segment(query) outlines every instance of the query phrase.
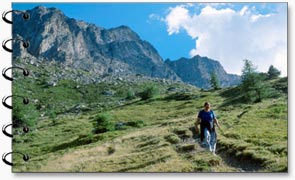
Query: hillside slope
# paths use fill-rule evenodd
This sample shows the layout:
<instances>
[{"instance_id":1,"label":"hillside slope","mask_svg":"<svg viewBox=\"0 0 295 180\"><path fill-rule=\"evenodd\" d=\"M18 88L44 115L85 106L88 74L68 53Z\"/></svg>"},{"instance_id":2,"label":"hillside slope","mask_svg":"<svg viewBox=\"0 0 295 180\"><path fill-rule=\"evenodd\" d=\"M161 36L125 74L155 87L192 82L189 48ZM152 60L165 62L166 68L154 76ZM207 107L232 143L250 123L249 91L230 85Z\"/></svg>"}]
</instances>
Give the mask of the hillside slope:
<instances>
[{"instance_id":1,"label":"hillside slope","mask_svg":"<svg viewBox=\"0 0 295 180\"><path fill-rule=\"evenodd\" d=\"M18 77L13 88L14 93L42 100L46 108L37 110L42 113L44 117L39 117L35 127L27 134L21 134L21 127L14 129L13 150L28 153L31 158L29 162L23 162L20 156L13 156L15 164L13 172L166 172L242 172L246 171L277 172L286 172L288 168L287 158L288 152L287 115L287 78L279 79L268 82L275 92L275 96L264 100L260 103L252 104L245 104L235 101L238 88L229 88L216 91L201 91L191 86L180 84L157 82L146 80L143 84L131 83L107 84L99 83L88 86L81 84L73 84L65 81L56 86L44 87L44 84L32 83L36 80L32 78L25 79ZM193 127L196 114L201 108L205 101L210 101L221 124L223 131L218 130L218 142L217 157L211 154L200 145L198 135L194 134ZM93 133L96 114L106 113L111 117L110 121L116 124L125 124L122 128L98 134ZM130 90L141 92L147 82L158 87L159 93L151 99L145 100L137 98L129 100L124 98L126 91ZM56 118L49 116L52 111L57 113ZM33 102L37 108L40 102ZM114 93L103 93L107 90ZM24 93L22 87L26 87ZM14 104L19 102L15 99Z\"/></svg>"}]
</instances>

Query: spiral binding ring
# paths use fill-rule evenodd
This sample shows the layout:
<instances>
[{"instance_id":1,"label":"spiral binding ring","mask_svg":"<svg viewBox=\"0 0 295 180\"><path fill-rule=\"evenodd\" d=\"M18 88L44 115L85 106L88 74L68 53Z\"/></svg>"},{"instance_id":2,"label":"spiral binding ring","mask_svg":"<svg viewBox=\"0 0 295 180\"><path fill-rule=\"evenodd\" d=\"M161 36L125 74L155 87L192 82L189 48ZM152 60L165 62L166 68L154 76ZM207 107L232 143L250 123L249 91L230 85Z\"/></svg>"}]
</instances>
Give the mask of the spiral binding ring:
<instances>
[{"instance_id":1,"label":"spiral binding ring","mask_svg":"<svg viewBox=\"0 0 295 180\"><path fill-rule=\"evenodd\" d=\"M6 48L6 43L10 41L15 40L21 41L24 43L22 44L24 48L28 48L29 46L29 42L21 39L7 39L9 40L4 40L2 43L2 45L3 49L7 51L12 53L13 51L13 50L7 47Z\"/></svg>"},{"instance_id":2,"label":"spiral binding ring","mask_svg":"<svg viewBox=\"0 0 295 180\"><path fill-rule=\"evenodd\" d=\"M7 153L5 155L5 152L2 156L2 159L5 164L12 166L14 166L14 163L10 162L7 160L6 159L6 158L8 155L13 153L22 155L23 156L23 160L26 162L29 161L30 157L26 154L25 154L18 152L11 152Z\"/></svg>"},{"instance_id":3,"label":"spiral binding ring","mask_svg":"<svg viewBox=\"0 0 295 180\"><path fill-rule=\"evenodd\" d=\"M15 124L10 124L8 125L4 125L2 128L2 130L3 134L11 138L13 138L13 134L8 133L6 130L7 127L12 126ZM29 129L26 125L25 127L24 125L23 130L24 133L28 133L29 131Z\"/></svg>"},{"instance_id":4,"label":"spiral binding ring","mask_svg":"<svg viewBox=\"0 0 295 180\"><path fill-rule=\"evenodd\" d=\"M21 96L15 95L12 95L10 96L5 97L5 95L2 100L2 104L7 108L9 109L13 109L13 107L12 106L7 104L6 101L8 98L15 96L15 97L19 97L23 98L23 104L27 105L29 103L29 99L27 98L25 98Z\"/></svg>"},{"instance_id":5,"label":"spiral binding ring","mask_svg":"<svg viewBox=\"0 0 295 180\"><path fill-rule=\"evenodd\" d=\"M13 24L13 22L12 21L7 19L6 16L8 13L13 12L19 12L23 13L23 19L25 20L29 20L30 16L31 15L27 12L25 12L17 10L9 10L11 11L3 12L2 17L3 21L4 21L9 24Z\"/></svg>"},{"instance_id":6,"label":"spiral binding ring","mask_svg":"<svg viewBox=\"0 0 295 180\"><path fill-rule=\"evenodd\" d=\"M22 16L24 20L28 20L30 18L30 14L26 12L17 10L10 10L12 11L4 12L3 11L2 17L3 21L9 24L13 24L13 22L5 17L9 13L16 12L20 12L24 14ZM29 161L30 157L26 154L24 154L20 152L11 152L7 153L4 153L2 156L2 161L6 164L12 166L14 166L14 164L5 159L7 156L14 153L22 155L25 162ZM29 46L29 42L21 39L9 39L7 40L2 42L2 45L3 49L7 51L12 53L14 51L6 46L7 42L14 40L22 41L22 44L24 48L28 48ZM6 69L4 68L2 72L3 77L8 80L12 81L14 80L13 78L6 75L7 70L14 68L15 68L23 70L23 74L24 76L28 76L29 75L29 71L23 68L14 66L16 67L11 67ZM23 102L25 105L29 103L29 100L26 98L21 97L23 96L12 95L11 96L5 97L3 97L2 102L2 103L6 108L13 109L13 107L12 106L7 104L6 101L9 98L14 96L23 98ZM7 136L12 138L14 136L6 131L7 127L12 126L14 125L12 124L8 124L10 125L4 125L2 128L2 130L3 134ZM29 128L25 126L24 128L23 126L23 131L24 133L28 133L29 132Z\"/></svg>"},{"instance_id":7,"label":"spiral binding ring","mask_svg":"<svg viewBox=\"0 0 295 180\"><path fill-rule=\"evenodd\" d=\"M7 74L6 76L6 72L10 69L15 68L23 70L23 74L24 76L28 76L29 75L29 71L28 70L21 67L13 66L15 67L10 67L6 69L5 67L2 71L2 73L3 77L8 80L13 81L14 79L13 78L8 76Z\"/></svg>"}]
</instances>

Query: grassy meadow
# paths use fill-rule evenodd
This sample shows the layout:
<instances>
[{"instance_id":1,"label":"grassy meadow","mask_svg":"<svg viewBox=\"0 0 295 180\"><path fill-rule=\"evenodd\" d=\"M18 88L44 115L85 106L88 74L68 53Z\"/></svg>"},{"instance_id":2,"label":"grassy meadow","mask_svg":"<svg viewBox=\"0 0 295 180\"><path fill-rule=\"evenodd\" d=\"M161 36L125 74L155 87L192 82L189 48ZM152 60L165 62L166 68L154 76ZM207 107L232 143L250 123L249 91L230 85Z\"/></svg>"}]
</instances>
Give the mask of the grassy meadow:
<instances>
[{"instance_id":1,"label":"grassy meadow","mask_svg":"<svg viewBox=\"0 0 295 180\"><path fill-rule=\"evenodd\" d=\"M25 134L21 132L21 126L14 128L13 151L28 153L30 160L23 163L22 156L13 155L13 172L246 172L288 172L288 113L287 78L281 78L273 80L267 82L272 89L273 95L258 103L244 103L240 98L238 87L226 88L215 90L203 90L179 83L166 84L151 81L141 84L123 82L118 84L100 83L84 85L68 80L62 80L55 86L46 86L44 82L36 83L36 79L18 77L13 85L13 94L20 94L33 100L27 111L25 106L19 109L19 112L34 114L37 120L33 122L29 133ZM205 101L210 101L222 128L218 130L217 155L215 156L201 146L199 136L193 129L197 114ZM97 114L106 114L113 125L120 124L123 126L101 133L94 133ZM154 96L145 100L137 96L147 86L156 87L156 92ZM13 104L19 106L21 99L15 97ZM102 93L111 91L112 95ZM134 97L128 98L131 92ZM27 117L21 113L19 117ZM34 70L34 66L29 68Z\"/></svg>"}]
</instances>

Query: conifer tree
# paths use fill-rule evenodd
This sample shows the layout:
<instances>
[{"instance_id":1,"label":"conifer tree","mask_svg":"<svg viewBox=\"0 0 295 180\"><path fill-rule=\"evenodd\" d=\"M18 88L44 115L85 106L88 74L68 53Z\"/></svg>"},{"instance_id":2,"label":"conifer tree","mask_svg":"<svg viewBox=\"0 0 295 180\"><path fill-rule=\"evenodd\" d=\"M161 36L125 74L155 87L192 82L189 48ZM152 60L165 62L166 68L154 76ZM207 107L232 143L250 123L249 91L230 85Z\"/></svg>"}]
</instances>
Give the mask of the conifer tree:
<instances>
[{"instance_id":1,"label":"conifer tree","mask_svg":"<svg viewBox=\"0 0 295 180\"><path fill-rule=\"evenodd\" d=\"M274 79L279 77L281 73L279 70L272 65L271 65L268 70L267 75L268 73L268 79Z\"/></svg>"},{"instance_id":2,"label":"conifer tree","mask_svg":"<svg viewBox=\"0 0 295 180\"><path fill-rule=\"evenodd\" d=\"M220 88L220 84L216 74L215 72L212 72L211 75L210 83L212 88L215 90L216 90Z\"/></svg>"},{"instance_id":3,"label":"conifer tree","mask_svg":"<svg viewBox=\"0 0 295 180\"><path fill-rule=\"evenodd\" d=\"M244 66L242 70L242 78L241 89L245 96L244 96L246 101L251 102L261 102L264 97L266 97L267 93L267 86L263 83L263 79L262 76L260 76L259 72L257 72L256 68L250 60L245 59L244 62Z\"/></svg>"}]
</instances>

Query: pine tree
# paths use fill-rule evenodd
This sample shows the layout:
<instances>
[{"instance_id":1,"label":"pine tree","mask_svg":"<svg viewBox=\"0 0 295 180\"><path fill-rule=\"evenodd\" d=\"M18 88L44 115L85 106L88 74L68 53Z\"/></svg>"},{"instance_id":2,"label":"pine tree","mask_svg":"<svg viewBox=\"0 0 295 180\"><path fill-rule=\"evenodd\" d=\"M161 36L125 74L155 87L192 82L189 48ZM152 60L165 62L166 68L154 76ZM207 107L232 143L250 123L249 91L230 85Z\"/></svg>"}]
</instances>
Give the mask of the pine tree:
<instances>
[{"instance_id":1,"label":"pine tree","mask_svg":"<svg viewBox=\"0 0 295 180\"><path fill-rule=\"evenodd\" d=\"M215 90L219 89L220 87L219 81L215 72L212 72L211 75L210 83L212 88Z\"/></svg>"},{"instance_id":2,"label":"pine tree","mask_svg":"<svg viewBox=\"0 0 295 180\"><path fill-rule=\"evenodd\" d=\"M281 73L279 70L272 65L271 65L268 70L267 75L268 73L268 79L274 79L279 77Z\"/></svg>"},{"instance_id":3,"label":"pine tree","mask_svg":"<svg viewBox=\"0 0 295 180\"><path fill-rule=\"evenodd\" d=\"M264 97L266 97L267 93L267 88L265 84L263 83L263 79L257 71L255 66L253 65L251 61L246 59L245 61L244 59L244 66L242 70L242 80L241 89L243 93L244 91L245 96L244 96L246 101L251 102L261 102Z\"/></svg>"}]
</instances>

